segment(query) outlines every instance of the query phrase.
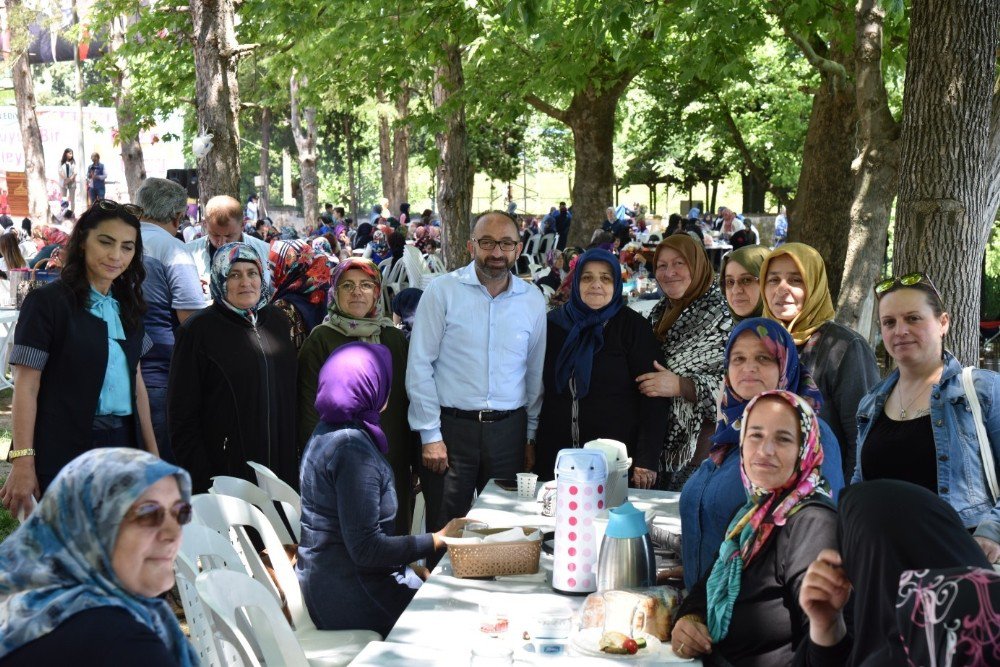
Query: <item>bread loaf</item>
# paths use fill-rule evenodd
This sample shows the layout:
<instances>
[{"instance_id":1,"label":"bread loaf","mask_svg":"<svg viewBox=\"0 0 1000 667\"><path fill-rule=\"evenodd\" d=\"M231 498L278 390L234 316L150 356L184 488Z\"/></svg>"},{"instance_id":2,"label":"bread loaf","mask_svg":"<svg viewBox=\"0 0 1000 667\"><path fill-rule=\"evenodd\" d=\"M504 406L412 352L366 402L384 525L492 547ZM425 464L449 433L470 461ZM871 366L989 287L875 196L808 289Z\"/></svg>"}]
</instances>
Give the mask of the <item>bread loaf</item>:
<instances>
[{"instance_id":1,"label":"bread loaf","mask_svg":"<svg viewBox=\"0 0 1000 667\"><path fill-rule=\"evenodd\" d=\"M632 631L642 631L663 641L669 639L676 610L679 604L679 593L673 588L666 585L636 590L621 591L620 599L629 604L615 604L611 610L612 618L606 618L606 603L603 593L593 593L585 599L582 614L582 627L624 628L632 624ZM633 615L632 609L637 610Z\"/></svg>"}]
</instances>

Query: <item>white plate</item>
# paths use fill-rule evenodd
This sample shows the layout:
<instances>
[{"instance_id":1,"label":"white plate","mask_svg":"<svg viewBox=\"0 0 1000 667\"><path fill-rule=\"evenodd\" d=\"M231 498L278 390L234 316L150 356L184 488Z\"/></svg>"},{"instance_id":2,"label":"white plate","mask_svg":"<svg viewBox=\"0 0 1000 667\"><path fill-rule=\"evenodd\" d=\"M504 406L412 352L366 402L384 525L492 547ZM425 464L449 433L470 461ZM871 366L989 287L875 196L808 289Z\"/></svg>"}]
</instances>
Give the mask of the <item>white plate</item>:
<instances>
[{"instance_id":1,"label":"white plate","mask_svg":"<svg viewBox=\"0 0 1000 667\"><path fill-rule=\"evenodd\" d=\"M650 658L660 659L667 656L667 651L672 657L672 652L668 646L664 646L659 639L646 633L642 633L647 643L647 647L639 650L636 654L614 654L603 652L599 649L599 640L604 633L603 628L597 627L581 630L571 638L571 647L583 656L635 661Z\"/></svg>"}]
</instances>

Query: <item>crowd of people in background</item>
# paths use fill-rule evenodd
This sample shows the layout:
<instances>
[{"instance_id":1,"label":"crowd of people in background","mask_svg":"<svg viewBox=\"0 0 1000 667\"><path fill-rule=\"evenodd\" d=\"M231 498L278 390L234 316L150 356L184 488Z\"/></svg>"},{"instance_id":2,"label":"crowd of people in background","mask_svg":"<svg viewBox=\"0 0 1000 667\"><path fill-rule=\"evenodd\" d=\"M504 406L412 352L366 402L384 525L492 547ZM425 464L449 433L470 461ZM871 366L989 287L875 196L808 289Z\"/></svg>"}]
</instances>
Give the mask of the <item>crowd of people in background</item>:
<instances>
[{"instance_id":1,"label":"crowd of people in background","mask_svg":"<svg viewBox=\"0 0 1000 667\"><path fill-rule=\"evenodd\" d=\"M680 492L685 598L670 644L680 657L720 655L732 664L865 664L866 655L884 655L888 665L944 650L892 613L904 569L988 568L1000 560L1000 508L984 473L1000 461L1000 375L963 368L945 346L950 321L945 297L921 271L889 278L874 286L880 336L895 367L883 380L868 340L836 321L824 259L808 244L787 241L788 219L782 209L766 246L754 221L723 206L712 216L693 208L660 224L640 205L609 207L586 249L569 243L584 236L564 201L539 220L491 210L472 221L467 264L387 298L383 283L410 247L425 257L439 252L442 232L431 210L416 215L383 199L359 222L331 203L301 231L275 225L255 198L211 197L200 221L191 220L185 188L166 179L146 178L133 205L102 199L102 166L96 153L86 175L93 204L68 227L3 224L0 272L41 264L59 270L58 279L25 295L10 357L15 379L12 471L0 491L2 505L18 516L42 501L20 531L0 547L0 559L17 559L17 568L0 568L0 655L33 661L53 650L53 636L80 637L127 611L178 665L188 657L186 645L156 599L170 577L133 583L114 540L142 527L173 544L190 515L190 494L206 492L217 474L249 478L248 460L263 463L302 494L302 536L295 567L311 617L320 629L367 628L386 634L426 574L411 561L434 558L488 480L531 470L549 480L557 451L603 437L624 442L632 459L631 486ZM536 275L514 275L524 248L534 235L557 235ZM637 278L650 283L656 302L647 316L638 314L624 285ZM60 557L76 548L113 554L112 563L88 556L78 570L59 569ZM409 535L416 484L426 498L427 534ZM989 590L963 585L962 604L974 609L997 599L996 579ZM46 584L74 590L37 624ZM66 508L101 493L108 497L97 516ZM1000 641L953 629L952 643L988 642L995 657ZM76 169L71 150L64 157L64 193L71 197ZM40 548L31 537L61 522L51 541ZM716 267L705 247L728 245ZM75 611L104 607L84 619Z\"/></svg>"}]
</instances>

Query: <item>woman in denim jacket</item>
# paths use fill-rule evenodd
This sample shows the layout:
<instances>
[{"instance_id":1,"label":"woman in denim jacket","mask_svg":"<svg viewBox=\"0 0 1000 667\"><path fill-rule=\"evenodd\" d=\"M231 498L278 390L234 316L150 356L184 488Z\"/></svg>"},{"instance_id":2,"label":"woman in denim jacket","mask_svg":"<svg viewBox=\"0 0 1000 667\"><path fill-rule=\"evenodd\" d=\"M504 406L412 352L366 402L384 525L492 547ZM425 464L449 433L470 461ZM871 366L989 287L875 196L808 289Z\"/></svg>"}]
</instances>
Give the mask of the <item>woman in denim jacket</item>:
<instances>
[{"instance_id":1,"label":"woman in denim jacket","mask_svg":"<svg viewBox=\"0 0 1000 667\"><path fill-rule=\"evenodd\" d=\"M943 339L949 328L949 319L939 292L924 274L914 273L880 282L875 289L878 300L880 331L887 351L898 367L861 400L858 411L858 440L857 463L852 482L886 478L911 482L932 490L953 507L992 563L1000 561L1000 507L987 485L974 418L961 381L962 365L944 348ZM996 468L1000 468L1000 375L975 369L973 379Z\"/></svg>"}]
</instances>

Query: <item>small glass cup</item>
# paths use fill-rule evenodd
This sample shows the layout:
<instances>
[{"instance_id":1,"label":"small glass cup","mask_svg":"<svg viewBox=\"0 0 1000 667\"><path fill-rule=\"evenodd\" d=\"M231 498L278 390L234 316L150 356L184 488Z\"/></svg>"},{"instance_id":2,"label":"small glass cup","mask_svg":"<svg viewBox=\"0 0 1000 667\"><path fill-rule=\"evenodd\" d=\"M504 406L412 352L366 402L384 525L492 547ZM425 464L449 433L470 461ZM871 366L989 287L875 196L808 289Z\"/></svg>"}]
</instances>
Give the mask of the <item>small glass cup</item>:
<instances>
[{"instance_id":1,"label":"small glass cup","mask_svg":"<svg viewBox=\"0 0 1000 667\"><path fill-rule=\"evenodd\" d=\"M509 647L501 643L495 642L482 642L473 647L471 652L470 667L505 667L513 664L513 650Z\"/></svg>"},{"instance_id":2,"label":"small glass cup","mask_svg":"<svg viewBox=\"0 0 1000 667\"><path fill-rule=\"evenodd\" d=\"M509 620L506 610L495 605L487 604L479 604L480 630L484 635L491 637L503 637L509 628Z\"/></svg>"}]
</instances>

